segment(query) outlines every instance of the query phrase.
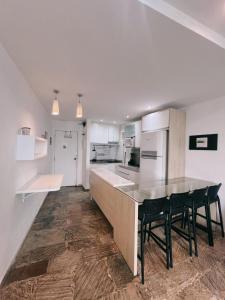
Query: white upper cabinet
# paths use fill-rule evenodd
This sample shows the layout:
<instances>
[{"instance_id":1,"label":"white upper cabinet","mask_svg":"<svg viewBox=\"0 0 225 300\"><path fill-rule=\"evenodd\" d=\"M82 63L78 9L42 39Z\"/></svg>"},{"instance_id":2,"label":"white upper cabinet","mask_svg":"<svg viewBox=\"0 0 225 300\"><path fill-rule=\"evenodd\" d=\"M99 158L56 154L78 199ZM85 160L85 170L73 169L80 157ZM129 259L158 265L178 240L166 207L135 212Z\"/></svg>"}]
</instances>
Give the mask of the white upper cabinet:
<instances>
[{"instance_id":1,"label":"white upper cabinet","mask_svg":"<svg viewBox=\"0 0 225 300\"><path fill-rule=\"evenodd\" d=\"M119 128L118 126L110 125L109 124L108 131L108 142L119 142Z\"/></svg>"},{"instance_id":2,"label":"white upper cabinet","mask_svg":"<svg viewBox=\"0 0 225 300\"><path fill-rule=\"evenodd\" d=\"M135 147L140 148L141 140L141 121L136 121L135 124Z\"/></svg>"},{"instance_id":3,"label":"white upper cabinet","mask_svg":"<svg viewBox=\"0 0 225 300\"><path fill-rule=\"evenodd\" d=\"M90 142L95 143L108 143L108 128L105 124L93 123L92 123L90 131Z\"/></svg>"},{"instance_id":4,"label":"white upper cabinet","mask_svg":"<svg viewBox=\"0 0 225 300\"><path fill-rule=\"evenodd\" d=\"M125 126L124 130L125 138L133 138L135 135L135 126L134 122L132 123L130 123L126 125Z\"/></svg>"},{"instance_id":5,"label":"white upper cabinet","mask_svg":"<svg viewBox=\"0 0 225 300\"><path fill-rule=\"evenodd\" d=\"M90 142L93 143L105 143L103 144L110 142L119 142L119 127L115 125L101 124L103 123L95 123L95 122L91 124L90 131Z\"/></svg>"},{"instance_id":6,"label":"white upper cabinet","mask_svg":"<svg viewBox=\"0 0 225 300\"><path fill-rule=\"evenodd\" d=\"M142 131L153 131L168 128L169 126L169 122L170 110L168 109L166 110L153 113L147 115L142 118Z\"/></svg>"}]
</instances>

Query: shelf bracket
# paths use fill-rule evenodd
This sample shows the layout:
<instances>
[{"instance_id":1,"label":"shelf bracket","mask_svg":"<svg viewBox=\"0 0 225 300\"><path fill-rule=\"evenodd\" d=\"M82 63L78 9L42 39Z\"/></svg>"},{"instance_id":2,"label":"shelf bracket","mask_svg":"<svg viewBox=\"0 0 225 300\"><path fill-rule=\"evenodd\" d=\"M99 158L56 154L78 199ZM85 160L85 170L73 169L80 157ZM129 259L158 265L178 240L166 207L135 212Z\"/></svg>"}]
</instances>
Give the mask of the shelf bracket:
<instances>
[{"instance_id":1,"label":"shelf bracket","mask_svg":"<svg viewBox=\"0 0 225 300\"><path fill-rule=\"evenodd\" d=\"M33 194L34 193L23 193L25 194L21 194L21 198L23 202Z\"/></svg>"}]
</instances>

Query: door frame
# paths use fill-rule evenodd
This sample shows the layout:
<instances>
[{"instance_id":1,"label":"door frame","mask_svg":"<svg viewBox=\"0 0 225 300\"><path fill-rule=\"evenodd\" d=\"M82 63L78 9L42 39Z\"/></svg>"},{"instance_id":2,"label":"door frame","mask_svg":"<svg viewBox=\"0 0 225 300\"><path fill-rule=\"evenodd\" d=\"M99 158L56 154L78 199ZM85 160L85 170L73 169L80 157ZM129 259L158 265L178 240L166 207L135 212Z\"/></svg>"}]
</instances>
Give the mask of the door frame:
<instances>
[{"instance_id":1,"label":"door frame","mask_svg":"<svg viewBox=\"0 0 225 300\"><path fill-rule=\"evenodd\" d=\"M78 131L76 130L67 130L59 129L55 129L54 132L54 140L53 144L54 148L53 153L53 171L55 175L55 155L56 139L56 133L59 132L71 132L76 133L77 137L77 140L76 149L75 149L77 153L76 159L75 176L76 177L75 180L75 186L77 186L78 167L79 151L78 142L79 144L78 137L79 139Z\"/></svg>"}]
</instances>

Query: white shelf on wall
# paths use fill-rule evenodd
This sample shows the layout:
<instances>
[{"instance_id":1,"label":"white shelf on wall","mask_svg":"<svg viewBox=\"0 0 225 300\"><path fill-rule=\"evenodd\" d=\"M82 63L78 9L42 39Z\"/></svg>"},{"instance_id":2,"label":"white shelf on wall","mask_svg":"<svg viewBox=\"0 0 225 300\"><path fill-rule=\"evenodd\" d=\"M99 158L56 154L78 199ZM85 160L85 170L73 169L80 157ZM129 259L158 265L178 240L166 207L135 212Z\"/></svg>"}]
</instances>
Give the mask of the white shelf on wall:
<instances>
[{"instance_id":1,"label":"white shelf on wall","mask_svg":"<svg viewBox=\"0 0 225 300\"><path fill-rule=\"evenodd\" d=\"M47 139L46 139L39 137L28 135L17 135L17 145L16 160L33 160L42 158L46 156L47 156L48 144L48 143Z\"/></svg>"},{"instance_id":2,"label":"white shelf on wall","mask_svg":"<svg viewBox=\"0 0 225 300\"><path fill-rule=\"evenodd\" d=\"M18 195L22 195L23 199L24 199L29 195L34 193L49 192L56 191L60 190L62 183L63 179L63 175L58 174L58 175L47 174L45 175L38 175L32 179L22 187L17 190L16 193Z\"/></svg>"}]
</instances>

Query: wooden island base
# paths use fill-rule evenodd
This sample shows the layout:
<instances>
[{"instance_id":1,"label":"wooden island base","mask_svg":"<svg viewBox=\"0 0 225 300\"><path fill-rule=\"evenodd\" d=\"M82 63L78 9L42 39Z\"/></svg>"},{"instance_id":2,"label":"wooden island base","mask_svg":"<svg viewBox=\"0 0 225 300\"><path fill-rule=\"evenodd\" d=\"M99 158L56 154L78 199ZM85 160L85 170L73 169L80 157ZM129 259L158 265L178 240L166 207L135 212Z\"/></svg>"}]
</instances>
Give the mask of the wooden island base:
<instances>
[{"instance_id":1,"label":"wooden island base","mask_svg":"<svg viewBox=\"0 0 225 300\"><path fill-rule=\"evenodd\" d=\"M91 172L90 177L90 189L91 197L93 198L100 208L112 226L113 228L113 237L117 245L133 274L135 277L137 274L137 261L138 227L138 203L111 185L102 178L93 172Z\"/></svg>"}]
</instances>

